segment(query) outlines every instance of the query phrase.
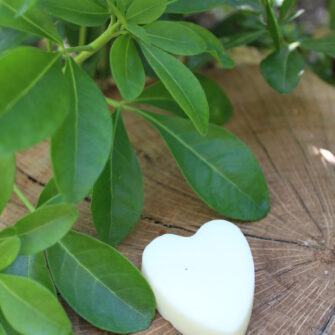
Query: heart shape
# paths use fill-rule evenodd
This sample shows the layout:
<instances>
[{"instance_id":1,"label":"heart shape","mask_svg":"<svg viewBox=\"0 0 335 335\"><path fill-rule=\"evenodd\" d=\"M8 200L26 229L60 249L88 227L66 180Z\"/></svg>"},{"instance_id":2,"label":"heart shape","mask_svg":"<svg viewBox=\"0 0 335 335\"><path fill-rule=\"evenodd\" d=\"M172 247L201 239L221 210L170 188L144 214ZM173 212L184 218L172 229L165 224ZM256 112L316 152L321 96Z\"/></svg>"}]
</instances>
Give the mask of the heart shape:
<instances>
[{"instance_id":1,"label":"heart shape","mask_svg":"<svg viewBox=\"0 0 335 335\"><path fill-rule=\"evenodd\" d=\"M159 237L152 241L144 250L142 262L142 271L152 288L156 298L157 308L163 318L171 322L174 327L185 335L244 335L250 319L253 302L254 288L254 266L251 251L246 239L238 227L230 222L221 220L214 220L203 225L196 234L190 237L184 237L168 234Z\"/></svg>"}]
</instances>

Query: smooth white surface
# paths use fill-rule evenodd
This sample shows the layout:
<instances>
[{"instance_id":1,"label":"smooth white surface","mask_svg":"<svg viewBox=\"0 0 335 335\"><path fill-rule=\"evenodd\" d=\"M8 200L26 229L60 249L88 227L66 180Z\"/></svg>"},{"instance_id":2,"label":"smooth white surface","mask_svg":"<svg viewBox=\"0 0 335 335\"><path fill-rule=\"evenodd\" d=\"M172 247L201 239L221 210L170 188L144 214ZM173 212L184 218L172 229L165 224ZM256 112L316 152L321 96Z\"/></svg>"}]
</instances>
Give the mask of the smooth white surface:
<instances>
[{"instance_id":1,"label":"smooth white surface","mask_svg":"<svg viewBox=\"0 0 335 335\"><path fill-rule=\"evenodd\" d=\"M157 303L157 309L164 318L173 324L175 328L185 335L244 335L248 325L252 309L254 290L254 267L252 255L247 241L238 227L228 221L214 220L203 225L196 234L190 237L182 237L170 234L163 235L152 241L144 250L142 262L142 271L153 289Z\"/></svg>"}]
</instances>

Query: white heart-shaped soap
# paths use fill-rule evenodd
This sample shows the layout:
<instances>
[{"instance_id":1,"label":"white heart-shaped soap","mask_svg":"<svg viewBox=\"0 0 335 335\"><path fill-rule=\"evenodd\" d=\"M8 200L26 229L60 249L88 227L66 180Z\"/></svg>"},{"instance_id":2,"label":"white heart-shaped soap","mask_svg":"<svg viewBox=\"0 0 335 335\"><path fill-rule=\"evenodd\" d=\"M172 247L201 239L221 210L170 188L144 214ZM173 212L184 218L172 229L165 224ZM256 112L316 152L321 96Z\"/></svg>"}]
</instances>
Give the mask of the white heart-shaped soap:
<instances>
[{"instance_id":1,"label":"white heart-shaped soap","mask_svg":"<svg viewBox=\"0 0 335 335\"><path fill-rule=\"evenodd\" d=\"M161 315L184 335L241 335L245 334L251 315L254 291L254 267L252 255L247 240L237 226L229 222L221 220L214 220L203 225L196 234L190 237L184 237L168 234L159 237L152 241L144 250L142 264L142 271L152 288L156 298L157 308Z\"/></svg>"}]
</instances>

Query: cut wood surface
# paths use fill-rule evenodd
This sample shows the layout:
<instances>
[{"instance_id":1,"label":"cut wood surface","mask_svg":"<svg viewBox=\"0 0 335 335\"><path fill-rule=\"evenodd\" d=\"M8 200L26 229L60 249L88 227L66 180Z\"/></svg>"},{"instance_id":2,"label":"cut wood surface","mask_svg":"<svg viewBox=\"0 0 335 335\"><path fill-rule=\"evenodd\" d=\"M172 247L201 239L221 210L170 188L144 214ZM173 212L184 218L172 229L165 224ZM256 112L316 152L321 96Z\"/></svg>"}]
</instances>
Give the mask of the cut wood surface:
<instances>
[{"instance_id":1,"label":"cut wood surface","mask_svg":"<svg viewBox=\"0 0 335 335\"><path fill-rule=\"evenodd\" d=\"M240 67L235 70L227 72L216 71L210 74L226 91L232 100L235 108L235 115L227 127L246 142L258 159L267 179L271 200L271 211L266 218L258 222L238 224L249 241L255 261L256 281L254 306L248 334L319 334L335 334L335 155L335 89L327 85L310 73L306 73L299 87L291 96L280 96L267 86L256 67ZM142 252L145 246L156 237L167 232L187 236L194 234L203 223L219 216L200 201L184 180L168 150L155 130L138 116L126 114L125 120L128 131L139 158L144 173L145 207L141 219L132 233L118 249L140 267ZM48 148L48 142L17 155L17 184L34 204L43 187L51 176ZM0 218L0 229L12 224L27 211L17 197L13 195L12 199ZM180 334L157 314L152 326L140 335L173 335ZM89 201L85 201L80 207L80 218L75 229L94 235ZM107 334L95 329L67 308L71 316L76 334Z\"/></svg>"}]
</instances>

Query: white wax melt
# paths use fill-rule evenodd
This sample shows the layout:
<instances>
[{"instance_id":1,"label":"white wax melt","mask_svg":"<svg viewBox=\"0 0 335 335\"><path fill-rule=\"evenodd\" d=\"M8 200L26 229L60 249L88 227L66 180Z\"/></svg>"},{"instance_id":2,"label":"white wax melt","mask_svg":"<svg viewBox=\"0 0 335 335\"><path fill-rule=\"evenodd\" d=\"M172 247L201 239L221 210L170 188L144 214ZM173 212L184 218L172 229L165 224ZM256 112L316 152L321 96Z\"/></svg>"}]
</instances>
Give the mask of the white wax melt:
<instances>
[{"instance_id":1,"label":"white wax melt","mask_svg":"<svg viewBox=\"0 0 335 335\"><path fill-rule=\"evenodd\" d=\"M245 335L250 318L253 303L254 287L254 267L252 255L247 241L238 227L229 222L221 220L214 220L203 225L196 234L190 237L184 237L168 234L159 237L152 241L144 250L142 264L142 271L152 288L156 298L158 312L184 335Z\"/></svg>"}]
</instances>

